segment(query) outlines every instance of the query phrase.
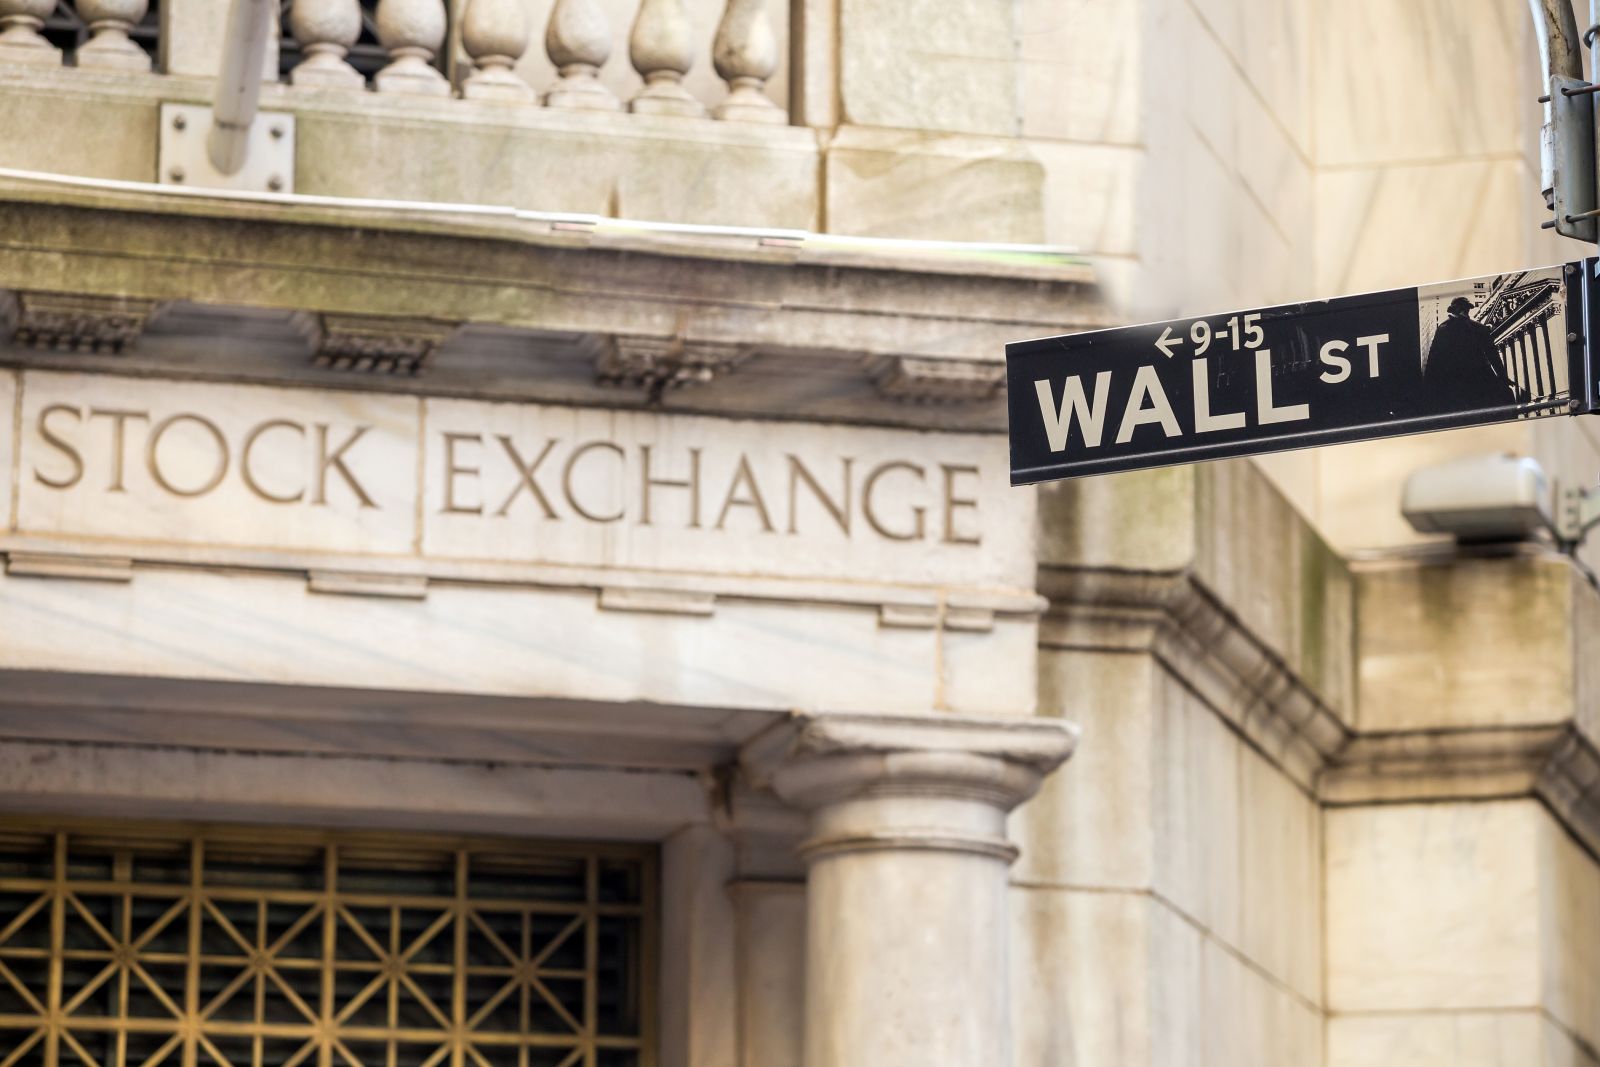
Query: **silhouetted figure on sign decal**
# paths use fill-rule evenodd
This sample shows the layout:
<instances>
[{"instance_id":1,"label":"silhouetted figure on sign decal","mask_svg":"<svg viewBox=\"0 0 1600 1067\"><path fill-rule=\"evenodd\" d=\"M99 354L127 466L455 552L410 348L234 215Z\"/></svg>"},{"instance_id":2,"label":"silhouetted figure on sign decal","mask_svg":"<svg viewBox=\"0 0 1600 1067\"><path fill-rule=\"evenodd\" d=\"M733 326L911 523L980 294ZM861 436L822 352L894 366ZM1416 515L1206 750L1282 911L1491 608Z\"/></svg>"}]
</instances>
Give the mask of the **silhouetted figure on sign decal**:
<instances>
[{"instance_id":1,"label":"silhouetted figure on sign decal","mask_svg":"<svg viewBox=\"0 0 1600 1067\"><path fill-rule=\"evenodd\" d=\"M1446 320L1438 326L1433 338L1423 373L1428 406L1438 405L1462 409L1473 409L1512 404L1518 400L1517 392L1498 354L1490 328L1470 318L1473 306L1466 297L1456 297L1448 306Z\"/></svg>"}]
</instances>

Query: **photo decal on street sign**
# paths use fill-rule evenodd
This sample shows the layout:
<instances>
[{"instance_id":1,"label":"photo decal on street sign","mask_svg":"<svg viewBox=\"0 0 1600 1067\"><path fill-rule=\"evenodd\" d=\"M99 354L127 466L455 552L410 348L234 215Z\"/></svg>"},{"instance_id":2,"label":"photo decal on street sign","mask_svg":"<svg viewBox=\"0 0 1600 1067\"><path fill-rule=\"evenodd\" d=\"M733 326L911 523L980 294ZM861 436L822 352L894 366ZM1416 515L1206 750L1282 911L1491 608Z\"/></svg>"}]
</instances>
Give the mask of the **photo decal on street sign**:
<instances>
[{"instance_id":1,"label":"photo decal on street sign","mask_svg":"<svg viewBox=\"0 0 1600 1067\"><path fill-rule=\"evenodd\" d=\"M1557 414L1588 408L1587 365L1582 345L1568 339L1580 325L1585 265L1572 264L1378 293L1012 343L1006 347L1013 485Z\"/></svg>"}]
</instances>

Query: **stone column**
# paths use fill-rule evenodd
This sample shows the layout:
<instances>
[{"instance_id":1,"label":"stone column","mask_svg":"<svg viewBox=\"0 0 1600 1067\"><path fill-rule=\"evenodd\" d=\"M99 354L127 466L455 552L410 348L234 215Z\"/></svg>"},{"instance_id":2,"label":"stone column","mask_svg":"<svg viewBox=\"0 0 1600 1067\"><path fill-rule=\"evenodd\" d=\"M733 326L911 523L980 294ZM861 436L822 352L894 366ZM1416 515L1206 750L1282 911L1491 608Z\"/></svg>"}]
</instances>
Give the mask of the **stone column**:
<instances>
[{"instance_id":1,"label":"stone column","mask_svg":"<svg viewBox=\"0 0 1600 1067\"><path fill-rule=\"evenodd\" d=\"M1533 353L1533 397L1540 397L1554 391L1550 385L1550 376L1544 368L1550 365L1550 350L1544 347L1544 329L1540 323L1532 322L1528 324L1528 347Z\"/></svg>"},{"instance_id":2,"label":"stone column","mask_svg":"<svg viewBox=\"0 0 1600 1067\"><path fill-rule=\"evenodd\" d=\"M753 779L810 814L809 836L799 849L808 866L805 1043L805 1067L970 1067L1010 1063L1008 868L1018 852L1005 836L1006 815L1072 752L1077 730L1058 720L967 720L938 715L919 717L823 714L797 717L747 746L744 762Z\"/></svg>"}]
</instances>

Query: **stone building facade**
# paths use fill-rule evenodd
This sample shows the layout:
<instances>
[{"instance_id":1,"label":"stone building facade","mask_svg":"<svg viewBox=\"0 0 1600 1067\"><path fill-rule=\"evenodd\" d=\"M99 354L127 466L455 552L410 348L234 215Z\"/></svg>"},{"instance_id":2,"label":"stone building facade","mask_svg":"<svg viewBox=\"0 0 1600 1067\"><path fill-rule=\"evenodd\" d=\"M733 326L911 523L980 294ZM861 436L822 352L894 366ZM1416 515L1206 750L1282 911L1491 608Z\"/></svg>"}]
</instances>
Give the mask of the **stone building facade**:
<instances>
[{"instance_id":1,"label":"stone building facade","mask_svg":"<svg viewBox=\"0 0 1600 1067\"><path fill-rule=\"evenodd\" d=\"M380 0L295 0L274 43L255 191L210 188L178 159L212 93L226 12L213 0L0 0L0 1065L852 1067L1600 1065L1600 905L1596 549L1571 559L1540 542L1473 552L1410 532L1397 507L1406 473L1450 456L1509 448L1584 484L1600 469L1600 432L1564 419L1020 489L1008 488L1000 354L1006 341L1128 321L1497 272L1584 254L1538 232L1535 61L1520 0Z\"/></svg>"}]
</instances>

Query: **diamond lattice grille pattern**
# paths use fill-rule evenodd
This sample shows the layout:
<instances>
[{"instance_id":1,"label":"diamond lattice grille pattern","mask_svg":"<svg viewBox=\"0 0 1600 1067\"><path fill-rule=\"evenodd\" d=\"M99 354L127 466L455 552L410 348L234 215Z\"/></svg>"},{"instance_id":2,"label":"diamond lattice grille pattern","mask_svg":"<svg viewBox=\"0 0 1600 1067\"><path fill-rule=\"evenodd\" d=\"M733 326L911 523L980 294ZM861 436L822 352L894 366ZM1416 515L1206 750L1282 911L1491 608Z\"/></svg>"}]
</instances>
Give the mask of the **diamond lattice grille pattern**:
<instances>
[{"instance_id":1,"label":"diamond lattice grille pattern","mask_svg":"<svg viewBox=\"0 0 1600 1067\"><path fill-rule=\"evenodd\" d=\"M103 827L44 828L0 823L0 1067L647 1067L651 1062L646 981L654 902L652 857L640 850L322 835L313 838L262 831L195 835Z\"/></svg>"}]
</instances>

